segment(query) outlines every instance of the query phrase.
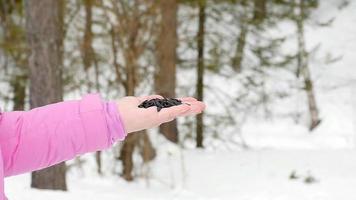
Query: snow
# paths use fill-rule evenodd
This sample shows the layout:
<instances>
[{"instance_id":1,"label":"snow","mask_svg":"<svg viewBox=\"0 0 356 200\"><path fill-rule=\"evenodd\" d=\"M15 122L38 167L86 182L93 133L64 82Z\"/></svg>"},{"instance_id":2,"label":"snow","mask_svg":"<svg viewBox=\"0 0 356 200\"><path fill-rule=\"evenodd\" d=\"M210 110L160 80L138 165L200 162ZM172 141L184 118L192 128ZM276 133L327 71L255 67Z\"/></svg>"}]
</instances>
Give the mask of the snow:
<instances>
[{"instance_id":1,"label":"snow","mask_svg":"<svg viewBox=\"0 0 356 200\"><path fill-rule=\"evenodd\" d=\"M210 152L194 150L184 151L186 174L185 181L172 186L170 178L166 176L167 169L176 175L180 174L180 159L178 155L173 155L170 159L166 158L157 159L151 167L159 166L148 184L143 178L129 184L117 177L104 177L92 176L88 177L68 176L69 192L63 192L41 191L29 188L30 174L23 175L6 179L6 190L10 200L34 200L49 199L53 200L102 199L110 200L125 199L137 200L142 199L179 199L194 200L198 199L207 200L228 200L232 199L253 200L350 200L356 199L356 192L354 188L356 181L356 152L352 150L256 150L235 152L227 151L220 151ZM318 181L310 184L304 183L304 179L309 173ZM288 179L294 169L300 178L295 180ZM176 176L176 182L183 177Z\"/></svg>"},{"instance_id":2,"label":"snow","mask_svg":"<svg viewBox=\"0 0 356 200\"><path fill-rule=\"evenodd\" d=\"M355 56L356 42L356 27L349 25L356 22L356 16L354 11L356 8L356 2L350 1L348 6L343 9L337 8L345 1L320 1L320 6L313 14L311 20L307 21L305 37L308 51L312 51L315 47L319 46L317 50L310 55L310 65L315 88L316 98L319 109L322 122L313 132L309 132L307 122L308 116L301 115L301 117L293 120L290 114L308 113L305 95L287 86L287 88L282 85L288 82L289 78L287 74L273 70L273 80L267 80L270 91L278 91L289 90L292 96L275 100L270 107L275 117L270 119L261 119L261 117L250 118L242 125L242 134L248 144L254 147L264 148L287 149L354 149L356 140L355 138L356 72L355 64L356 60ZM316 23L326 22L331 19L335 19L330 26L323 27L317 26ZM281 30L286 30L286 32L291 29L290 24L282 24ZM293 45L287 42L284 48L289 51ZM330 59L340 59L337 61L329 63Z\"/></svg>"}]
</instances>

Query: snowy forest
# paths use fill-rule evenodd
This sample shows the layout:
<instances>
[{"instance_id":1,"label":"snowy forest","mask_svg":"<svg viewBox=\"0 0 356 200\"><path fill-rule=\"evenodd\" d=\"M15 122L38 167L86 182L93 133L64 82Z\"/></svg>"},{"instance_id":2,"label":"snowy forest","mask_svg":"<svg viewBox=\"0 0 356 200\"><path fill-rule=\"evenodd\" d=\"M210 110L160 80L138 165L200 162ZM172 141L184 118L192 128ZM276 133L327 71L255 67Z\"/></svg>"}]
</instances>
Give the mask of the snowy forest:
<instances>
[{"instance_id":1,"label":"snowy forest","mask_svg":"<svg viewBox=\"0 0 356 200\"><path fill-rule=\"evenodd\" d=\"M193 117L180 118L155 128L129 134L124 141L116 143L111 149L87 154L42 170L5 179L5 190L9 200L30 200L53 199L63 200L86 199L120 199L231 200L235 199L248 200L356 200L356 192L353 188L356 184L355 117L356 105L356 1L345 0L134 0L0 0L0 107L2 112L20 110L26 110L61 101L77 99L88 93L100 93L103 98L112 100L127 96L157 94L167 97L191 96L206 103L207 107L203 113Z\"/></svg>"}]
</instances>

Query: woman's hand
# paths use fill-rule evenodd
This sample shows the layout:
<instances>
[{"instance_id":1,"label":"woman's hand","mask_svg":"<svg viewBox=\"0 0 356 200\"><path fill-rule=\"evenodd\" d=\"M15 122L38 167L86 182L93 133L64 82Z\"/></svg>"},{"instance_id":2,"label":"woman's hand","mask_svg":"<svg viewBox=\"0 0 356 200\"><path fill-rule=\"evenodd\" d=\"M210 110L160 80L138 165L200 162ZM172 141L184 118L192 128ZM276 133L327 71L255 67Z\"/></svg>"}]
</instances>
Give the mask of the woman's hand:
<instances>
[{"instance_id":1,"label":"woman's hand","mask_svg":"<svg viewBox=\"0 0 356 200\"><path fill-rule=\"evenodd\" d=\"M159 112L157 112L157 107L153 106L148 108L140 108L137 106L143 102L143 101L156 98L163 98L162 96L156 95L152 95L148 96L136 97L130 96L122 98L117 102L120 115L127 133L133 132L158 126L163 123L171 121L178 117L182 116L195 115L201 113L205 108L205 103L198 101L194 98L190 97L179 98L183 104L177 106L173 106L168 108L164 108Z\"/></svg>"}]
</instances>

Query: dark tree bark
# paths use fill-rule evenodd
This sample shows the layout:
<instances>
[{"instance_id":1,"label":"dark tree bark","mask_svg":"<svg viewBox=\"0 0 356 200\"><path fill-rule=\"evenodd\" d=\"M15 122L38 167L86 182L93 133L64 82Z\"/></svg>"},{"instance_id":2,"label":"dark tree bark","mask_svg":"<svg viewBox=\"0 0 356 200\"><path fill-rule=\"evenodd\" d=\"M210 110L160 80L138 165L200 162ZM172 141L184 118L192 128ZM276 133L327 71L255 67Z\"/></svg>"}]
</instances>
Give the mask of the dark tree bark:
<instances>
[{"instance_id":1,"label":"dark tree bark","mask_svg":"<svg viewBox=\"0 0 356 200\"><path fill-rule=\"evenodd\" d=\"M198 24L197 43L198 53L197 66L198 64L197 71L197 83L196 87L197 93L197 98L199 101L203 101L204 93L204 70L205 66L204 61L204 52L205 42L204 44L205 38L205 29L206 15L205 11L206 5L206 1L204 0L199 0L199 20ZM196 116L196 123L197 121L196 130L196 146L199 148L203 148L203 124L203 114L200 114Z\"/></svg>"},{"instance_id":2,"label":"dark tree bark","mask_svg":"<svg viewBox=\"0 0 356 200\"><path fill-rule=\"evenodd\" d=\"M151 21L155 8L155 2L151 1L142 1L134 0L129 4L125 1L118 1L112 0L113 9L111 10L112 14L116 17L115 22L111 24L112 28L110 32L111 38L111 45L113 56L113 65L115 69L117 83L122 85L124 88L127 96L134 96L136 87L140 78L140 75L138 69L140 67L139 62L139 58L147 47L148 42L144 37L151 34L155 27L151 26L148 21ZM132 172L134 165L132 157L134 150L138 147L145 163L151 160L155 157L155 151L150 141L146 131L138 131L140 132L130 133L123 142L123 146L120 150L120 160L122 160L123 170L122 176L125 180L130 181L134 178ZM137 8L140 6L147 6L147 12ZM121 54L123 62L120 62L119 55Z\"/></svg>"},{"instance_id":3,"label":"dark tree bark","mask_svg":"<svg viewBox=\"0 0 356 200\"><path fill-rule=\"evenodd\" d=\"M89 78L89 73L87 70L93 66L94 66L95 76L95 86L96 92L100 92L99 89L98 83L99 79L99 71L98 60L94 49L92 44L93 42L94 35L92 30L93 20L93 16L92 12L94 0L84 0L85 18L85 25L83 39L81 46L81 51L82 59L87 78L87 84L90 91L93 87L93 85L90 79Z\"/></svg>"},{"instance_id":4,"label":"dark tree bark","mask_svg":"<svg viewBox=\"0 0 356 200\"><path fill-rule=\"evenodd\" d=\"M13 110L24 110L26 94L26 87L27 77L24 75L16 75L18 76L14 76L13 80L11 80L11 85L14 93L13 100L14 103Z\"/></svg>"},{"instance_id":5,"label":"dark tree bark","mask_svg":"<svg viewBox=\"0 0 356 200\"><path fill-rule=\"evenodd\" d=\"M125 180L129 181L133 181L133 176L132 171L134 166L132 158L135 147L139 145L142 141L141 150L141 154L145 163L151 160L155 157L155 150L153 147L145 130L142 131L139 131L134 133L130 133L126 138L123 143L122 148L120 152L120 158L123 163L123 171L122 176ZM126 67L126 78L127 76L126 85L126 96L134 96L135 93L137 74L136 75L137 64L136 64L138 57L132 55L138 55L135 54L134 39L131 45L132 45L130 49L126 54L125 59L127 64Z\"/></svg>"},{"instance_id":6,"label":"dark tree bark","mask_svg":"<svg viewBox=\"0 0 356 200\"><path fill-rule=\"evenodd\" d=\"M30 85L30 102L31 108L37 107L52 103L58 102L62 100L62 69L63 39L63 32L62 28L63 22L63 11L64 5L63 1L47 0L25 0L26 20L26 29L28 42L30 51L29 63L30 75L29 73ZM67 190L65 175L66 171L65 163L62 163L55 166L32 173L31 187L44 189Z\"/></svg>"},{"instance_id":7,"label":"dark tree bark","mask_svg":"<svg viewBox=\"0 0 356 200\"><path fill-rule=\"evenodd\" d=\"M82 58L84 67L86 70L90 68L93 62L95 55L94 56L94 51L92 45L93 36L92 27L92 0L84 0L85 16L85 27L82 45L81 49L82 53Z\"/></svg>"},{"instance_id":8,"label":"dark tree bark","mask_svg":"<svg viewBox=\"0 0 356 200\"><path fill-rule=\"evenodd\" d=\"M246 2L241 4L241 5L243 9L241 13L240 14L240 20L239 18L240 26L240 32L237 38L237 43L234 57L232 59L232 66L234 70L238 73L239 73L243 70L242 66L242 62L244 58L244 55L246 43L246 39L249 33L251 28L254 26L258 27L263 21L267 15L266 11L267 12L266 8L267 0L254 0L254 2L253 17L250 16L250 12L248 8L247 7Z\"/></svg>"},{"instance_id":9,"label":"dark tree bark","mask_svg":"<svg viewBox=\"0 0 356 200\"><path fill-rule=\"evenodd\" d=\"M135 147L139 141L140 135L141 134L143 134L141 130L141 133L140 132L130 133L126 138L123 143L123 144L122 148L120 152L120 157L122 161L123 165L123 171L122 176L125 180L130 181L134 180L133 179L132 171L134 166L132 158ZM135 95L136 79L136 67L135 63L137 59L132 56L133 54L128 50L130 52L126 52L126 54L125 59L127 63L126 68L126 82L125 87L127 97L128 96L133 96ZM134 51L135 47L130 50ZM133 43L130 44L133 45Z\"/></svg>"},{"instance_id":10,"label":"dark tree bark","mask_svg":"<svg viewBox=\"0 0 356 200\"><path fill-rule=\"evenodd\" d=\"M155 75L155 89L157 93L165 97L175 97L176 79L176 64L177 32L177 13L178 5L177 0L164 0L159 2L160 6L161 22L160 30L157 41L157 51L156 55L158 64L157 71ZM171 142L178 143L178 135L177 122L178 121L174 120L168 123L162 124L159 128L161 133Z\"/></svg>"},{"instance_id":11,"label":"dark tree bark","mask_svg":"<svg viewBox=\"0 0 356 200\"><path fill-rule=\"evenodd\" d=\"M253 21L255 24L259 24L264 20L267 15L267 11L266 6L267 4L267 0L254 0L254 10Z\"/></svg>"},{"instance_id":12,"label":"dark tree bark","mask_svg":"<svg viewBox=\"0 0 356 200\"><path fill-rule=\"evenodd\" d=\"M127 20L126 22L128 26L125 35L120 35L127 38L127 48L124 48L124 45L121 41L121 47L124 51L123 54L125 61L125 71L126 77L124 85L127 96L135 96L135 90L138 83L138 76L139 76L137 71L138 67L138 60L141 55L143 47L142 44L138 43L140 35L139 36L140 28L145 25L140 22L138 10L136 10L131 18L126 15L127 19L121 19L123 20ZM138 144L142 141L149 140L149 138L146 131L144 130L133 133L130 133L126 138L124 142L120 153L120 157L122 161L123 165L123 172L122 176L125 180L129 181L133 181L133 176L132 171L134 166L132 158L134 150ZM150 161L154 158L155 152L154 148L151 145L151 143L147 141L143 143L150 146L149 148L145 147L144 151L149 151L142 155L148 154L152 155ZM148 162L149 160L145 160L145 156L143 161Z\"/></svg>"},{"instance_id":13,"label":"dark tree bark","mask_svg":"<svg viewBox=\"0 0 356 200\"><path fill-rule=\"evenodd\" d=\"M311 78L311 73L308 64L308 60L309 60L305 45L304 26L305 13L304 8L304 0L299 0L298 8L299 10L299 14L296 18L297 31L298 37L298 51L297 59L298 63L297 70L297 77L302 76L304 80L304 85L307 96L310 116L310 123L309 127L310 131L311 131L319 125L321 121L319 117L319 113L316 101L314 88L312 79Z\"/></svg>"},{"instance_id":14,"label":"dark tree bark","mask_svg":"<svg viewBox=\"0 0 356 200\"><path fill-rule=\"evenodd\" d=\"M248 25L246 21L241 20L240 31L240 33L237 40L237 43L235 55L232 60L232 65L234 70L239 73L242 71L242 62L244 55L244 51L246 44L246 39L248 31Z\"/></svg>"},{"instance_id":15,"label":"dark tree bark","mask_svg":"<svg viewBox=\"0 0 356 200\"><path fill-rule=\"evenodd\" d=\"M2 48L3 56L9 59L13 62L13 66L11 66L11 75L10 84L12 91L13 110L24 110L26 94L26 88L28 76L27 66L28 64L28 53L26 47L26 36L25 29L22 22L24 18L23 13L19 10L22 10L22 1L18 0L8 1L4 1L0 0L0 28L2 32L2 40L0 46ZM5 70L10 69L5 65Z\"/></svg>"},{"instance_id":16,"label":"dark tree bark","mask_svg":"<svg viewBox=\"0 0 356 200\"><path fill-rule=\"evenodd\" d=\"M90 80L89 78L89 74L87 70L94 64L95 78L95 86L96 92L100 93L99 80L99 73L98 64L93 46L92 47L93 39L93 34L92 27L93 21L92 12L93 4L93 0L84 0L85 18L85 26L83 39L81 47L82 59L84 67L84 70L86 70L87 82L89 91L87 92L91 92L92 85ZM97 153L96 151L95 157L97 165L97 170L98 174L102 174L101 152L102 151L98 151Z\"/></svg>"},{"instance_id":17,"label":"dark tree bark","mask_svg":"<svg viewBox=\"0 0 356 200\"><path fill-rule=\"evenodd\" d=\"M134 165L132 158L133 153L136 146L139 147L140 153L144 162L145 163L146 163L154 159L156 155L155 150L152 145L150 141L149 137L146 131L144 129L143 131L139 131L134 133L130 133L126 138L123 144L122 148L120 152L120 159L122 160L123 164L123 171L122 176L125 180L129 181L133 181L133 176L132 172Z\"/></svg>"},{"instance_id":18,"label":"dark tree bark","mask_svg":"<svg viewBox=\"0 0 356 200\"><path fill-rule=\"evenodd\" d=\"M123 166L122 176L125 180L130 181L134 180L133 179L133 176L132 171L134 166L132 158L133 153L136 145L137 145L139 137L140 132L135 132L137 133L130 133L125 139L123 143L123 145L120 152L120 159L122 160Z\"/></svg>"}]
</instances>

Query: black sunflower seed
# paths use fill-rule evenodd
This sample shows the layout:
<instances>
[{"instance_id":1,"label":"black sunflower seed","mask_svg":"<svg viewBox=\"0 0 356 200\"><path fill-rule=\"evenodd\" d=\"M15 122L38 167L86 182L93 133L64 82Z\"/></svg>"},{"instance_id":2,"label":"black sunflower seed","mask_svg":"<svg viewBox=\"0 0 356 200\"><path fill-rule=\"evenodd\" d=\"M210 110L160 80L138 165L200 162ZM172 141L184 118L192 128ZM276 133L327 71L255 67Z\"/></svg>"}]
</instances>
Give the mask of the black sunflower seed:
<instances>
[{"instance_id":1,"label":"black sunflower seed","mask_svg":"<svg viewBox=\"0 0 356 200\"><path fill-rule=\"evenodd\" d=\"M139 105L137 106L140 108L148 108L154 106L158 107L157 108L158 113L162 108L166 108L174 106L181 105L182 103L182 101L174 98L167 98L161 99L155 98L157 99L146 100Z\"/></svg>"}]
</instances>

